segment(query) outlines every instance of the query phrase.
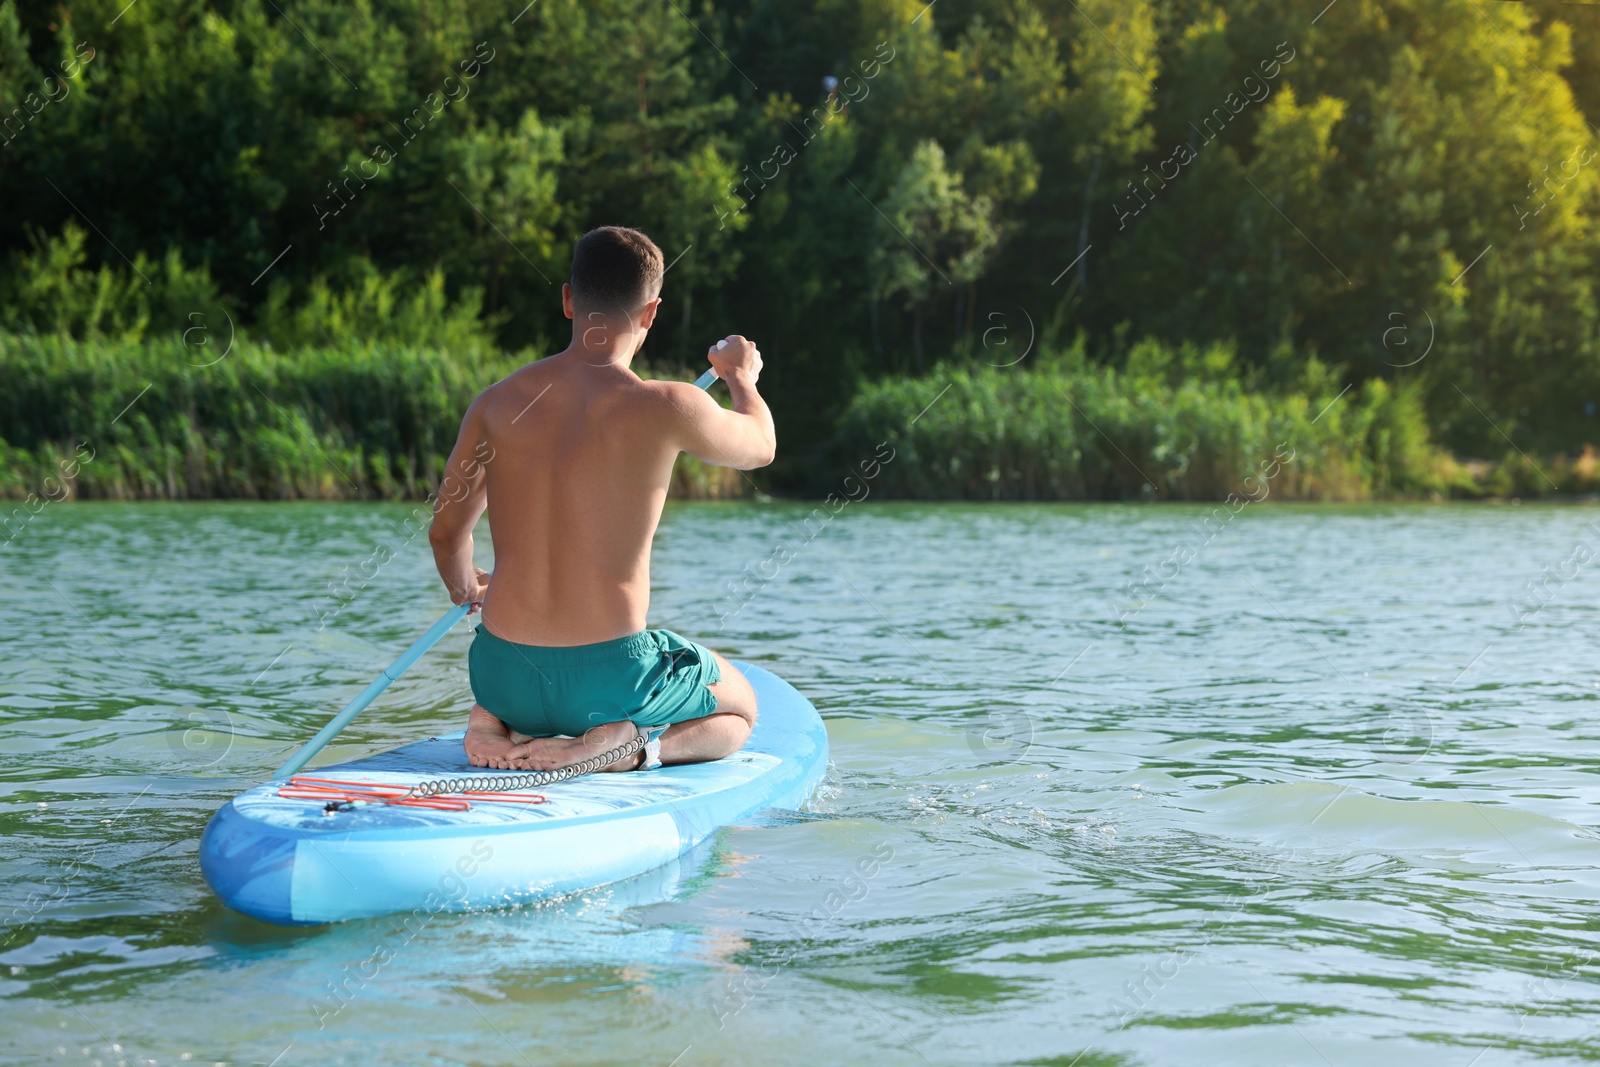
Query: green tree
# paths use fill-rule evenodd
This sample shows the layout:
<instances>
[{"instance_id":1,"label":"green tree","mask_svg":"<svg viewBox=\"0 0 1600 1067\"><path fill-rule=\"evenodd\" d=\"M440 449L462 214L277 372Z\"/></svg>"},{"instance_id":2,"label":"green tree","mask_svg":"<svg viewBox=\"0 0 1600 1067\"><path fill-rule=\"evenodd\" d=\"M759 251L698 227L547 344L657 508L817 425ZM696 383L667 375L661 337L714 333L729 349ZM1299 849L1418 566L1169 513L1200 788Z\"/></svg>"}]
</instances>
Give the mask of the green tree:
<instances>
[{"instance_id":1,"label":"green tree","mask_svg":"<svg viewBox=\"0 0 1600 1067\"><path fill-rule=\"evenodd\" d=\"M918 374L924 369L923 316L937 287L964 285L980 276L998 241L992 201L986 195L971 196L964 190L961 175L946 169L944 151L931 139L918 145L891 185L881 207L883 231L874 246L871 261L875 301L902 297L912 316L911 342Z\"/></svg>"}]
</instances>

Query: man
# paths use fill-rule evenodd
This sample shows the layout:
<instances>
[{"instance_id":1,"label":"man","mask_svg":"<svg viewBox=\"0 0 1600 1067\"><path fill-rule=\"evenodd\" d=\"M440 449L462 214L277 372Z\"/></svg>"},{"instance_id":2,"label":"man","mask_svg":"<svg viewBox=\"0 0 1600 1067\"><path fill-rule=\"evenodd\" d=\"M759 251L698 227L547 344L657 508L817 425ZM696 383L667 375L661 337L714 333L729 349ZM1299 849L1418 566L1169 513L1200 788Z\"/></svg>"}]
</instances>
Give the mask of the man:
<instances>
[{"instance_id":1,"label":"man","mask_svg":"<svg viewBox=\"0 0 1600 1067\"><path fill-rule=\"evenodd\" d=\"M740 749L758 713L753 688L722 656L667 630L647 630L650 550L677 455L683 451L712 464L747 470L771 463L777 442L771 414L755 388L763 361L755 345L737 334L708 358L731 392L731 412L689 383L641 380L630 368L660 307L664 263L659 248L638 230L605 226L585 234L574 251L570 283L562 286L563 309L573 322L571 343L562 352L529 364L487 389L469 407L446 471L465 489L437 507L429 535L437 566L455 604L482 601L482 618L468 657L474 699L463 747L472 765L506 769L555 769L616 748L641 734L656 735L648 749L613 762L610 771L713 760ZM494 539L494 578L473 566L473 527L486 508Z\"/></svg>"}]
</instances>

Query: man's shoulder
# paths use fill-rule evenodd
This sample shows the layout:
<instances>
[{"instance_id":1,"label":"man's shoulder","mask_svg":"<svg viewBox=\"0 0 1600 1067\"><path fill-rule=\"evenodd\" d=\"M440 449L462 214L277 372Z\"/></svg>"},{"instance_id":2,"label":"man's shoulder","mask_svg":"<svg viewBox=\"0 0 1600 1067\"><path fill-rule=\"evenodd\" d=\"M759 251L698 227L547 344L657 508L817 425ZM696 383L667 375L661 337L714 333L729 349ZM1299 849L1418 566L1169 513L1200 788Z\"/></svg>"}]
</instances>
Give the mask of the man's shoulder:
<instances>
[{"instance_id":1,"label":"man's shoulder","mask_svg":"<svg viewBox=\"0 0 1600 1067\"><path fill-rule=\"evenodd\" d=\"M692 383L667 379L640 379L640 383L650 395L660 400L669 401L680 405L684 403L698 403L708 396L705 391L697 387Z\"/></svg>"},{"instance_id":2,"label":"man's shoulder","mask_svg":"<svg viewBox=\"0 0 1600 1067\"><path fill-rule=\"evenodd\" d=\"M520 405L526 400L524 394L535 395L553 385L559 370L554 364L546 365L546 359L526 364L483 389L471 404L473 409L484 412L512 403Z\"/></svg>"},{"instance_id":3,"label":"man's shoulder","mask_svg":"<svg viewBox=\"0 0 1600 1067\"><path fill-rule=\"evenodd\" d=\"M640 377L639 384L650 395L658 397L673 397L686 395L685 390L693 390L693 386L689 383L681 382L667 379L645 378Z\"/></svg>"}]
</instances>

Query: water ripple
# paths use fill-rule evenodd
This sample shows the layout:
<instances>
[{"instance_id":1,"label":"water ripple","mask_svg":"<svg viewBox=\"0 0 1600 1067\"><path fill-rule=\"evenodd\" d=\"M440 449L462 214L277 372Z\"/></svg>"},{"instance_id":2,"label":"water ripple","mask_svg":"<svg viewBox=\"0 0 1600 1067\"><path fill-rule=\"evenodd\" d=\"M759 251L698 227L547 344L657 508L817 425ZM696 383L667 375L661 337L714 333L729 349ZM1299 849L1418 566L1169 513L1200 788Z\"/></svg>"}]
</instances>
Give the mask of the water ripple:
<instances>
[{"instance_id":1,"label":"water ripple","mask_svg":"<svg viewBox=\"0 0 1600 1067\"><path fill-rule=\"evenodd\" d=\"M1568 556L1589 513L1580 507L1254 508L1174 574L1158 570L1203 510L1175 507L853 505L811 538L800 525L810 508L772 503L673 507L656 545L653 620L780 672L813 698L828 720L834 766L810 813L740 826L652 876L536 908L436 918L417 931L381 919L309 931L275 930L221 910L199 880L194 847L207 818L230 796L262 778L446 607L424 543L399 527L407 508L348 505L86 505L52 510L5 550L6 666L0 685L0 866L10 917L0 916L1 1051L21 1060L367 1063L819 1063L867 1054L880 1063L1213 1064L1372 1061L1459 1066L1600 1059L1589 1021L1597 1005L1600 768L1594 575L1582 572L1529 614L1526 583ZM339 739L345 758L460 726L467 704L464 631L453 634ZM359 568L380 543L395 559L366 578ZM781 544L796 556L775 574L760 567Z\"/></svg>"}]
</instances>

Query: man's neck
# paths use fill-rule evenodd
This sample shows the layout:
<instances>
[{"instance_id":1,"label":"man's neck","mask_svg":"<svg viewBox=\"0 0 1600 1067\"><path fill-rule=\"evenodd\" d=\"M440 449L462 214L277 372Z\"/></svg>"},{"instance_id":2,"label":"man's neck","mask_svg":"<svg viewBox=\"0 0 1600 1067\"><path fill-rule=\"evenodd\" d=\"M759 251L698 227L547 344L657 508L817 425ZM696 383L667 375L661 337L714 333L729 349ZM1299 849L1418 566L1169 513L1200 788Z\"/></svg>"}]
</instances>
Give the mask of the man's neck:
<instances>
[{"instance_id":1,"label":"man's neck","mask_svg":"<svg viewBox=\"0 0 1600 1067\"><path fill-rule=\"evenodd\" d=\"M642 346L644 330L631 333L615 333L607 329L603 343L593 343L593 334L597 332L597 328L575 329L565 351L590 366L614 365L626 369L630 368L633 360ZM591 334L590 343L585 342L585 333Z\"/></svg>"},{"instance_id":2,"label":"man's neck","mask_svg":"<svg viewBox=\"0 0 1600 1067\"><path fill-rule=\"evenodd\" d=\"M589 366L598 367L612 365L626 369L631 368L632 361L637 352L629 346L619 346L605 347L585 346L575 341L570 344L563 354L570 355Z\"/></svg>"}]
</instances>

